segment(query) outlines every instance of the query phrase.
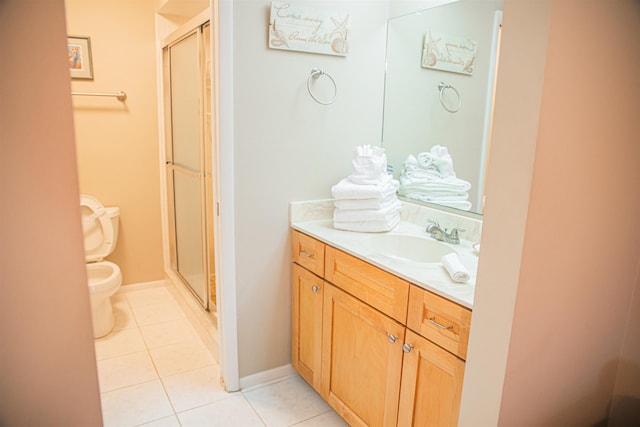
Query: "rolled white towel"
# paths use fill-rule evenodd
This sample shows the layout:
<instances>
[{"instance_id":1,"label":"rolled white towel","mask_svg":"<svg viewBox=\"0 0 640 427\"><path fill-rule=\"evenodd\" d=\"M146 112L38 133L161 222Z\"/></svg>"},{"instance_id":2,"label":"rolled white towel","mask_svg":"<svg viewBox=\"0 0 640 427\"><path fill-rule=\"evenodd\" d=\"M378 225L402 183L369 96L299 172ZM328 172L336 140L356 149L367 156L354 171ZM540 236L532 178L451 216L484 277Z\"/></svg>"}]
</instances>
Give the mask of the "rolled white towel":
<instances>
[{"instance_id":1,"label":"rolled white towel","mask_svg":"<svg viewBox=\"0 0 640 427\"><path fill-rule=\"evenodd\" d=\"M418 163L425 168L430 168L435 166L443 178L456 176L453 166L453 161L446 147L438 145L434 145L428 153L420 153L417 157Z\"/></svg>"},{"instance_id":2,"label":"rolled white towel","mask_svg":"<svg viewBox=\"0 0 640 427\"><path fill-rule=\"evenodd\" d=\"M461 261L457 253L454 252L443 256L441 260L444 267L451 277L455 282L464 283L470 279L470 275L468 271Z\"/></svg>"}]
</instances>

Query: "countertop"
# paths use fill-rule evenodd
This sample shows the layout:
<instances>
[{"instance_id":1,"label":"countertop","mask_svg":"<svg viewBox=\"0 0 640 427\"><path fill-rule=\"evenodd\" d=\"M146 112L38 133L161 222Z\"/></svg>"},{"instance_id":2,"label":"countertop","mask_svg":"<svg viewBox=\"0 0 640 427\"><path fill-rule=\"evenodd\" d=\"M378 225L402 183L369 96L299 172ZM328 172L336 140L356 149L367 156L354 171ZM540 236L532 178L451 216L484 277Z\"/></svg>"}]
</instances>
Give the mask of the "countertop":
<instances>
[{"instance_id":1,"label":"countertop","mask_svg":"<svg viewBox=\"0 0 640 427\"><path fill-rule=\"evenodd\" d=\"M479 238L481 224L472 224L466 219L454 218L448 215L436 218L444 227L448 218L456 226L465 225L472 229L469 234L475 241L462 238L460 244L445 244L457 253L470 274L470 280L464 283L455 283L440 262L429 263L412 261L376 253L365 243L372 235L385 234L406 234L431 239L425 231L426 226L415 222L416 215L407 213L415 208L410 205L404 206L401 215L402 221L392 230L385 233L365 233L345 231L334 229L331 217L327 218L334 208L331 200L315 202L297 202L290 207L290 226L294 229L311 236L327 244L350 254L421 287L471 309L473 308L473 302L478 261L478 254L472 246ZM427 212L431 217L433 212Z\"/></svg>"}]
</instances>

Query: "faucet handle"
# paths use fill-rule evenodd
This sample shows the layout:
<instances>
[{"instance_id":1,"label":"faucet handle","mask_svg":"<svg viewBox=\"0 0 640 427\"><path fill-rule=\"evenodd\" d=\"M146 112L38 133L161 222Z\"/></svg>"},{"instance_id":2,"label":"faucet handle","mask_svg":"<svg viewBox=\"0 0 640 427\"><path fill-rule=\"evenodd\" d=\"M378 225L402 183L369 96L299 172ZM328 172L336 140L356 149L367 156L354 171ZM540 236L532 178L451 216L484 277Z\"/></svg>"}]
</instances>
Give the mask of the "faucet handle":
<instances>
[{"instance_id":1,"label":"faucet handle","mask_svg":"<svg viewBox=\"0 0 640 427\"><path fill-rule=\"evenodd\" d=\"M459 232L463 232L467 230L464 229L455 227L449 232L445 229L445 233L447 233L447 237L451 243L455 243L458 244L459 242Z\"/></svg>"}]
</instances>

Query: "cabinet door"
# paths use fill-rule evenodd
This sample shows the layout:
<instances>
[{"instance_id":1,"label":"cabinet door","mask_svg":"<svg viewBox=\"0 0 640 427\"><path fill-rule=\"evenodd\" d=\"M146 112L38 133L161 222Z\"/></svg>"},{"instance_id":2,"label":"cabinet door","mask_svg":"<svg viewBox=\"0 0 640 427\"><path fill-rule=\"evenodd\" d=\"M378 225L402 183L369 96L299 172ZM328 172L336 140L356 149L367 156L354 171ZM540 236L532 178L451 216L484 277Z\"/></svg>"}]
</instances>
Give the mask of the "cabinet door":
<instances>
[{"instance_id":1,"label":"cabinet door","mask_svg":"<svg viewBox=\"0 0 640 427\"><path fill-rule=\"evenodd\" d=\"M320 392L321 376L320 378L321 364L322 320L323 289L324 285L323 280L296 264L292 264L292 366L316 391Z\"/></svg>"},{"instance_id":2,"label":"cabinet door","mask_svg":"<svg viewBox=\"0 0 640 427\"><path fill-rule=\"evenodd\" d=\"M325 281L323 313L322 374L322 383L321 396L352 426L396 426L398 403L402 365L402 346L405 330L404 326Z\"/></svg>"},{"instance_id":3,"label":"cabinet door","mask_svg":"<svg viewBox=\"0 0 640 427\"><path fill-rule=\"evenodd\" d=\"M462 360L409 330L407 330L405 340L405 354L403 364L402 382L398 420L398 427L417 426L424 427L435 426L439 427L450 426L457 426L465 364Z\"/></svg>"}]
</instances>

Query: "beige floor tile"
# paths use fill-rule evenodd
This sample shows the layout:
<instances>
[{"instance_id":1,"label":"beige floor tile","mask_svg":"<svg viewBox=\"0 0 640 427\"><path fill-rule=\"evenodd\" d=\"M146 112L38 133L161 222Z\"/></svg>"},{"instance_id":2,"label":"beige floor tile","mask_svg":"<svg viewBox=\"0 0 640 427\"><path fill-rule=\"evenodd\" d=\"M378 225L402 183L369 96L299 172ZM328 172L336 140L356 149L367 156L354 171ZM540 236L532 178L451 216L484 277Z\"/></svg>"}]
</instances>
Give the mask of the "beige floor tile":
<instances>
[{"instance_id":1,"label":"beige floor tile","mask_svg":"<svg viewBox=\"0 0 640 427\"><path fill-rule=\"evenodd\" d=\"M140 427L181 427L179 422L177 416L174 415L169 417L157 420L147 423L140 425Z\"/></svg>"},{"instance_id":2,"label":"beige floor tile","mask_svg":"<svg viewBox=\"0 0 640 427\"><path fill-rule=\"evenodd\" d=\"M162 378L162 382L176 412L180 412L230 397L231 395L225 391L220 383L220 371L217 365Z\"/></svg>"},{"instance_id":3,"label":"beige floor tile","mask_svg":"<svg viewBox=\"0 0 640 427\"><path fill-rule=\"evenodd\" d=\"M286 379L253 389L243 393L249 402L268 427L285 426L290 426L329 411L330 407L315 391L298 376L294 376Z\"/></svg>"},{"instance_id":4,"label":"beige floor tile","mask_svg":"<svg viewBox=\"0 0 640 427\"><path fill-rule=\"evenodd\" d=\"M147 348L140 332L137 328L115 330L104 337L94 340L96 352L96 359L101 360L120 356L133 353L146 351Z\"/></svg>"},{"instance_id":5,"label":"beige floor tile","mask_svg":"<svg viewBox=\"0 0 640 427\"><path fill-rule=\"evenodd\" d=\"M149 350L154 363L161 377L164 377L190 371L207 366L216 365L215 359L198 338L195 338L191 340Z\"/></svg>"},{"instance_id":6,"label":"beige floor tile","mask_svg":"<svg viewBox=\"0 0 640 427\"><path fill-rule=\"evenodd\" d=\"M294 425L294 427L349 427L349 424L345 421L336 413L333 410L328 412Z\"/></svg>"},{"instance_id":7,"label":"beige floor tile","mask_svg":"<svg viewBox=\"0 0 640 427\"><path fill-rule=\"evenodd\" d=\"M174 320L182 319L186 317L183 311L179 308L175 302L166 302L164 303L160 303L148 305L132 306L132 311L136 322L140 327Z\"/></svg>"},{"instance_id":8,"label":"beige floor tile","mask_svg":"<svg viewBox=\"0 0 640 427\"><path fill-rule=\"evenodd\" d=\"M258 416L246 400L240 393L236 393L229 398L183 412L177 414L182 427L254 427L265 427L265 425Z\"/></svg>"},{"instance_id":9,"label":"beige floor tile","mask_svg":"<svg viewBox=\"0 0 640 427\"><path fill-rule=\"evenodd\" d=\"M108 392L101 395L104 427L131 427L167 417L173 415L173 410L167 397L160 381L156 380Z\"/></svg>"},{"instance_id":10,"label":"beige floor tile","mask_svg":"<svg viewBox=\"0 0 640 427\"><path fill-rule=\"evenodd\" d=\"M97 362L99 382L101 392L106 392L112 390L158 379L158 375L150 357L147 351L146 351L103 360Z\"/></svg>"},{"instance_id":11,"label":"beige floor tile","mask_svg":"<svg viewBox=\"0 0 640 427\"><path fill-rule=\"evenodd\" d=\"M111 297L112 304L115 320L115 324L113 330L115 331L132 328L136 328L137 326L126 295L121 293L117 293Z\"/></svg>"},{"instance_id":12,"label":"beige floor tile","mask_svg":"<svg viewBox=\"0 0 640 427\"><path fill-rule=\"evenodd\" d=\"M191 340L197 338L196 333L190 322L186 319L178 319L151 325L141 326L140 331L148 348L155 348Z\"/></svg>"},{"instance_id":13,"label":"beige floor tile","mask_svg":"<svg viewBox=\"0 0 640 427\"><path fill-rule=\"evenodd\" d=\"M126 292L125 294L130 304L133 309L140 308L146 306L152 305L177 303L168 288L164 286L159 286L155 287L137 289Z\"/></svg>"}]
</instances>

